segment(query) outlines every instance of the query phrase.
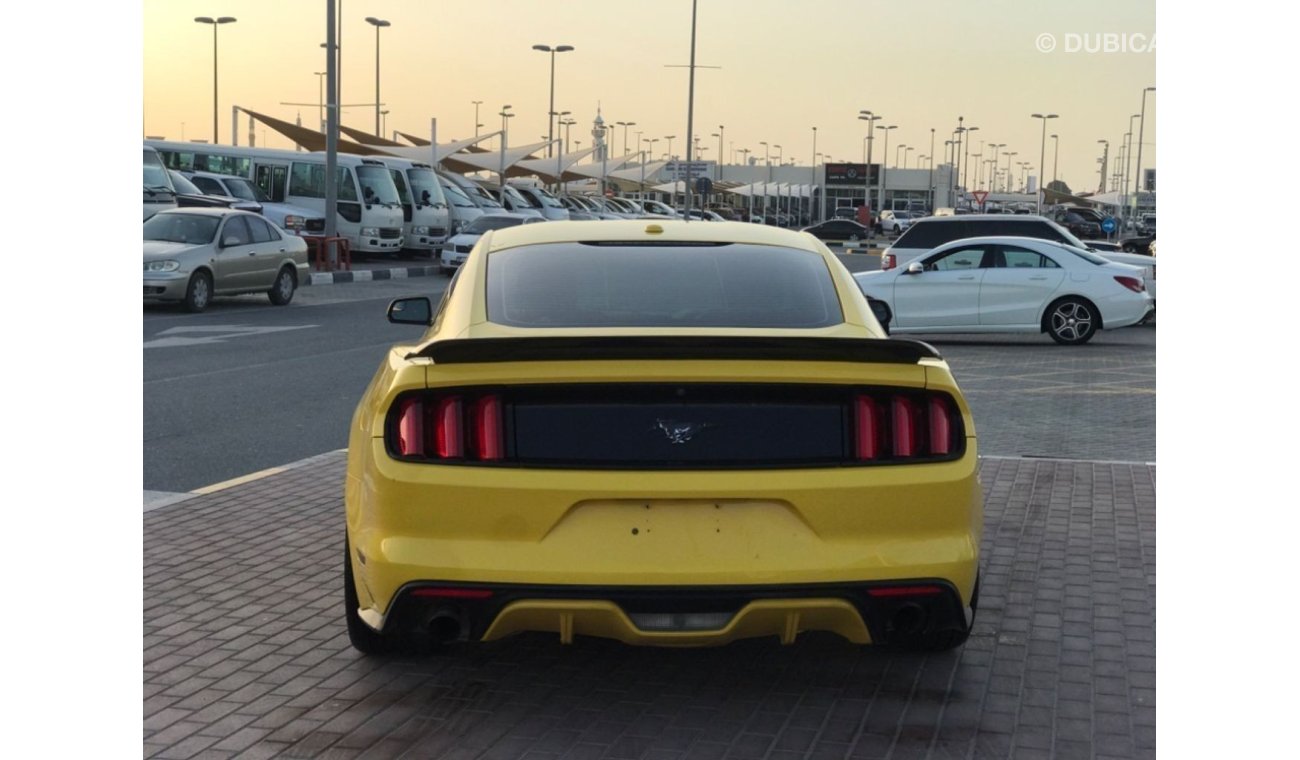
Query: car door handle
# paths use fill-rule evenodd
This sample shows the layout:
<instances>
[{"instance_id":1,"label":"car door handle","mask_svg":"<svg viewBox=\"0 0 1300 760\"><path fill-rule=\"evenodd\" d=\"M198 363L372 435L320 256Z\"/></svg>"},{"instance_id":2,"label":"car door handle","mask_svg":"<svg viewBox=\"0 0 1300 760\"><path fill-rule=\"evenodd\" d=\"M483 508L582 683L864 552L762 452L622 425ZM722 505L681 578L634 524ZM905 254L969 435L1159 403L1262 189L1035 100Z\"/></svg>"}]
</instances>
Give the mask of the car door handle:
<instances>
[{"instance_id":1,"label":"car door handle","mask_svg":"<svg viewBox=\"0 0 1300 760\"><path fill-rule=\"evenodd\" d=\"M283 247L277 250L282 253L286 252L286 248L283 248Z\"/></svg>"},{"instance_id":2,"label":"car door handle","mask_svg":"<svg viewBox=\"0 0 1300 760\"><path fill-rule=\"evenodd\" d=\"M965 275L967 276L961 276L957 278L960 280L971 280L975 279L973 275Z\"/></svg>"},{"instance_id":3,"label":"car door handle","mask_svg":"<svg viewBox=\"0 0 1300 760\"><path fill-rule=\"evenodd\" d=\"M1047 280L1046 276L1032 276L1028 279L1038 281Z\"/></svg>"}]
</instances>

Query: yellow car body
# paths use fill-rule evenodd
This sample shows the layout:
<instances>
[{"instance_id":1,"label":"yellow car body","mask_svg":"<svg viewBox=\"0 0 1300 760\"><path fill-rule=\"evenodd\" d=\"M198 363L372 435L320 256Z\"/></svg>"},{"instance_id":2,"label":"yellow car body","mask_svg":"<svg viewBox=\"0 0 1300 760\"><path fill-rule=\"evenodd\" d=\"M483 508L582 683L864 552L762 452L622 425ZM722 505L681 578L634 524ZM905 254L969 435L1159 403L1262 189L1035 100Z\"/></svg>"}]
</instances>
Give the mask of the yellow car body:
<instances>
[{"instance_id":1,"label":"yellow car body","mask_svg":"<svg viewBox=\"0 0 1300 760\"><path fill-rule=\"evenodd\" d=\"M946 363L924 344L888 339L848 271L811 235L749 224L630 220L614 222L555 222L487 232L465 262L419 343L392 347L360 400L351 425L345 489L346 524L345 577L349 633L361 651L381 652L398 636L424 633L440 640L489 640L524 631L551 631L566 642L585 634L645 645L710 645L753 636L777 636L788 644L802 631L829 630L853 642L950 647L964 640L975 610L982 513L974 422ZM480 387L505 394L555 393L569 399L589 388L635 396L642 389L671 388L688 395L710 388L719 414L731 414L726 394L778 399L803 392L881 394L882 414L923 407L928 393L949 399L928 412L934 441L951 434L954 444L930 444L947 454L913 461L840 462L823 466L617 466L528 466L497 462L409 461L394 454L394 437L411 438L403 400L452 389L437 398L470 398ZM823 260L843 317L838 323L817 327L690 327L514 326L489 320L488 285L494 256L517 248L594 241L642 243L724 243L792 249ZM856 452L876 445L863 420L878 412L870 399L846 414ZM678 445L708 426L660 422L652 434ZM439 419L438 446L443 446L443 406L417 419ZM476 412L479 428L511 410ZM895 434L902 438L914 419L894 416ZM505 431L522 438L520 410ZM802 353L802 343L828 348Z\"/></svg>"}]
</instances>

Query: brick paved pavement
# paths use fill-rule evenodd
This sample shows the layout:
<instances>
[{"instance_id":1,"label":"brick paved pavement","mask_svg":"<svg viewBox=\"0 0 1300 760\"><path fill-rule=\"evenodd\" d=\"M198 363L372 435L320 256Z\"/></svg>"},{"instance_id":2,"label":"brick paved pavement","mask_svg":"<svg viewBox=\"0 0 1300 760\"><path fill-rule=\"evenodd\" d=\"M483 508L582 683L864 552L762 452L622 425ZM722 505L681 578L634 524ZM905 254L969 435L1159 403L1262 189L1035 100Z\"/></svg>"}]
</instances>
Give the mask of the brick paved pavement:
<instances>
[{"instance_id":1,"label":"brick paved pavement","mask_svg":"<svg viewBox=\"0 0 1300 760\"><path fill-rule=\"evenodd\" d=\"M342 452L272 476L145 513L144 751L150 757L482 758L486 760L615 758L625 760L948 758L1143 758L1155 756L1155 467L1048 460L987 459L981 469L987 501L980 611L971 640L958 652L923 656L854 647L831 635L805 635L791 648L759 639L708 650L643 649L592 639L564 648L552 636L530 635L425 658L366 659L349 648L341 616Z\"/></svg>"}]
</instances>

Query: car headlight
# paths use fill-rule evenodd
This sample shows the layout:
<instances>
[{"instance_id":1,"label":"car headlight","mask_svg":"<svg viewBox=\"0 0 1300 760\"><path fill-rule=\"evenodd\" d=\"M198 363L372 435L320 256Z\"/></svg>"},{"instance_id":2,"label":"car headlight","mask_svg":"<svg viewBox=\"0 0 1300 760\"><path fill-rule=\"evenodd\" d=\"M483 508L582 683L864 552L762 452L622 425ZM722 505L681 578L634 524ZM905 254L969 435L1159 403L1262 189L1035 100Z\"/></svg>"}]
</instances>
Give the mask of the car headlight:
<instances>
[{"instance_id":1,"label":"car headlight","mask_svg":"<svg viewBox=\"0 0 1300 760\"><path fill-rule=\"evenodd\" d=\"M430 234L430 228L427 226L414 226L413 229L413 234L422 235L426 235Z\"/></svg>"},{"instance_id":2,"label":"car headlight","mask_svg":"<svg viewBox=\"0 0 1300 760\"><path fill-rule=\"evenodd\" d=\"M453 220L450 225L450 234L453 236L459 234L464 225L462 220Z\"/></svg>"},{"instance_id":3,"label":"car headlight","mask_svg":"<svg viewBox=\"0 0 1300 760\"><path fill-rule=\"evenodd\" d=\"M286 215L284 221L284 227L287 229L299 229L305 226L305 218L297 215Z\"/></svg>"},{"instance_id":4,"label":"car headlight","mask_svg":"<svg viewBox=\"0 0 1300 760\"><path fill-rule=\"evenodd\" d=\"M179 262L174 260L162 260L160 261L154 261L144 262L143 271L150 272L170 272L179 269Z\"/></svg>"},{"instance_id":5,"label":"car headlight","mask_svg":"<svg viewBox=\"0 0 1300 760\"><path fill-rule=\"evenodd\" d=\"M362 227L359 231L359 235L366 237L375 237L379 236L379 228L373 227Z\"/></svg>"}]
</instances>

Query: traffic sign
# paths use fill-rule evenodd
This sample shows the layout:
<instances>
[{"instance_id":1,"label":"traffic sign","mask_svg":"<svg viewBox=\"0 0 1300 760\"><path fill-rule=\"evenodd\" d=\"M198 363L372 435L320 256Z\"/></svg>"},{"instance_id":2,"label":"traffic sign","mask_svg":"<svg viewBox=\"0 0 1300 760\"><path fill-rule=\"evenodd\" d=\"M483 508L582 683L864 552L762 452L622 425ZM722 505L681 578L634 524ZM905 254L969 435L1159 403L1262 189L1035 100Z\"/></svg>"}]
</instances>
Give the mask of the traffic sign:
<instances>
[{"instance_id":1,"label":"traffic sign","mask_svg":"<svg viewBox=\"0 0 1300 760\"><path fill-rule=\"evenodd\" d=\"M982 208L988 195L988 191L972 191L971 194L974 198L976 202Z\"/></svg>"},{"instance_id":2,"label":"traffic sign","mask_svg":"<svg viewBox=\"0 0 1300 760\"><path fill-rule=\"evenodd\" d=\"M1101 225L1101 230L1107 234L1114 232L1117 226L1116 220L1112 217L1107 216L1102 220Z\"/></svg>"},{"instance_id":3,"label":"traffic sign","mask_svg":"<svg viewBox=\"0 0 1300 760\"><path fill-rule=\"evenodd\" d=\"M705 195L709 195L712 191L712 182L710 178L706 177L698 177L695 183L695 189L698 194Z\"/></svg>"}]
</instances>

